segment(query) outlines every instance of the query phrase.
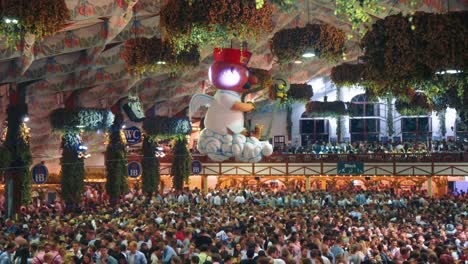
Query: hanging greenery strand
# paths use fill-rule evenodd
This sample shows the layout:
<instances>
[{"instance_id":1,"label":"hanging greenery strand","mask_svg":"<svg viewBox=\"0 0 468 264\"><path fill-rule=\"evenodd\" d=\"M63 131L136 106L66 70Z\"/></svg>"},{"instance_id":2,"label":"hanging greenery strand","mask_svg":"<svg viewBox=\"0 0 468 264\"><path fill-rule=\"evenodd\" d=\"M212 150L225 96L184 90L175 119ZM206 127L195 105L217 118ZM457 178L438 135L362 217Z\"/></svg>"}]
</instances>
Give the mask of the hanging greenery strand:
<instances>
[{"instance_id":1,"label":"hanging greenery strand","mask_svg":"<svg viewBox=\"0 0 468 264\"><path fill-rule=\"evenodd\" d=\"M62 156L60 160L61 166L62 183L61 184L61 195L65 202L67 211L75 210L78 206L80 204L84 187L84 159L78 157L78 152L80 144L80 133L67 131L62 135Z\"/></svg>"},{"instance_id":2,"label":"hanging greenery strand","mask_svg":"<svg viewBox=\"0 0 468 264\"><path fill-rule=\"evenodd\" d=\"M162 8L160 13L161 17L161 23L163 30L163 39L172 43L176 53L184 50L191 45L207 45L222 46L227 43L232 39L246 40L255 39L264 34L272 31L273 27L271 18L273 10L272 5L266 2L258 9L255 1L251 0L246 1L210 0L172 0L167 2Z\"/></svg>"},{"instance_id":3,"label":"hanging greenery strand","mask_svg":"<svg viewBox=\"0 0 468 264\"><path fill-rule=\"evenodd\" d=\"M27 105L23 103L20 103L15 105L10 105L7 110L7 119L8 125L5 146L8 150L10 154L11 162L9 165L9 173L13 178L13 188L14 192L13 195L15 201L21 201L17 205L15 202L15 208L18 213L20 204L25 205L30 204L31 180L31 174L29 169L32 164L32 155L30 149L30 136L29 129L23 121L23 119L27 112Z\"/></svg>"},{"instance_id":4,"label":"hanging greenery strand","mask_svg":"<svg viewBox=\"0 0 468 264\"><path fill-rule=\"evenodd\" d=\"M13 45L20 41L22 37L26 33L34 35L38 38L53 34L64 27L70 18L67 6L64 0L36 0L32 1L22 0L8 0L4 1L0 1L0 8L3 21L0 22L0 35L6 36L8 45ZM8 18L9 23L5 23Z\"/></svg>"},{"instance_id":5,"label":"hanging greenery strand","mask_svg":"<svg viewBox=\"0 0 468 264\"><path fill-rule=\"evenodd\" d=\"M281 30L276 33L271 40L271 49L272 53L280 64L290 63L301 58L306 51L314 52L317 56L326 60L331 63L336 63L341 57L345 49L346 37L344 31L340 30L333 26L326 24L308 24L304 27L300 28L299 27Z\"/></svg>"},{"instance_id":6,"label":"hanging greenery strand","mask_svg":"<svg viewBox=\"0 0 468 264\"><path fill-rule=\"evenodd\" d=\"M389 94L386 98L387 108L387 123L388 135L390 138L390 140L393 136L394 132L394 126L393 121L394 123L393 112L393 97L390 95Z\"/></svg>"},{"instance_id":7,"label":"hanging greenery strand","mask_svg":"<svg viewBox=\"0 0 468 264\"><path fill-rule=\"evenodd\" d=\"M159 161L155 156L155 151L156 147L155 143L151 137L145 136L143 141L143 145L142 176L142 187L144 194L151 195L158 190L160 179L160 165Z\"/></svg>"},{"instance_id":8,"label":"hanging greenery strand","mask_svg":"<svg viewBox=\"0 0 468 264\"><path fill-rule=\"evenodd\" d=\"M446 110L444 109L438 112L438 113L440 128L440 130L442 138L445 138L447 130L446 129Z\"/></svg>"},{"instance_id":9,"label":"hanging greenery strand","mask_svg":"<svg viewBox=\"0 0 468 264\"><path fill-rule=\"evenodd\" d=\"M128 191L126 164L127 163L126 138L121 129L123 121L123 115L120 113L116 115L110 131L110 141L107 147L105 156L106 160L105 162L106 166L106 191L110 198L111 205L116 204L120 197Z\"/></svg>"},{"instance_id":10,"label":"hanging greenery strand","mask_svg":"<svg viewBox=\"0 0 468 264\"><path fill-rule=\"evenodd\" d=\"M175 139L174 153L174 157L172 165L171 176L172 174L173 185L174 189L179 190L183 190L184 183L188 184L190 174L191 158L190 151L189 153L187 138L184 136L180 136Z\"/></svg>"}]
</instances>

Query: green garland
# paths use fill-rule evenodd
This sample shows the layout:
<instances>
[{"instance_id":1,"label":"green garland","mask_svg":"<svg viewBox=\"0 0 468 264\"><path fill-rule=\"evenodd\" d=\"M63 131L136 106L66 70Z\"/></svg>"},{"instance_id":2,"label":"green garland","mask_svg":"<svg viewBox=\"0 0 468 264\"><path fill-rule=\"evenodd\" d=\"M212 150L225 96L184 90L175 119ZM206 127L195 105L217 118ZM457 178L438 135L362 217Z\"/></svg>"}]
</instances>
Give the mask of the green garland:
<instances>
[{"instance_id":1,"label":"green garland","mask_svg":"<svg viewBox=\"0 0 468 264\"><path fill-rule=\"evenodd\" d=\"M415 93L409 100L405 98L399 98L396 100L395 107L397 111L403 116L407 116L428 115L433 109L433 105L425 95L421 93Z\"/></svg>"},{"instance_id":2,"label":"green garland","mask_svg":"<svg viewBox=\"0 0 468 264\"><path fill-rule=\"evenodd\" d=\"M184 135L191 135L191 122L187 117L179 118L157 116L152 118L146 118L143 123L143 128L148 135L162 139L165 138L170 138L175 136Z\"/></svg>"},{"instance_id":3,"label":"green garland","mask_svg":"<svg viewBox=\"0 0 468 264\"><path fill-rule=\"evenodd\" d=\"M274 9L270 3L264 3L261 7L257 9L257 3L252 0L233 1L229 0L219 0L215 1L209 0L170 0L161 9L160 13L161 19L160 23L163 29L163 38L173 44L176 53L185 50L188 46L195 45L200 46L204 45L223 46L228 43L231 39L248 40L255 39L259 36L272 31L273 27L271 17Z\"/></svg>"},{"instance_id":4,"label":"green garland","mask_svg":"<svg viewBox=\"0 0 468 264\"><path fill-rule=\"evenodd\" d=\"M441 133L442 137L445 137L447 131L446 130L446 124L445 126L446 118L446 111L445 109L443 110L438 112L439 121L441 130Z\"/></svg>"},{"instance_id":5,"label":"green garland","mask_svg":"<svg viewBox=\"0 0 468 264\"><path fill-rule=\"evenodd\" d=\"M30 167L32 164L32 157L29 140L30 140L29 129L23 122L23 118L26 114L28 110L26 104L20 104L9 106L7 110L7 119L8 125L6 139L4 145L8 150L10 154L11 162L9 165L10 169L9 170L12 175L14 175L14 197L15 201L20 201L21 205L26 205L30 203L30 196L32 180L31 176Z\"/></svg>"},{"instance_id":6,"label":"green garland","mask_svg":"<svg viewBox=\"0 0 468 264\"><path fill-rule=\"evenodd\" d=\"M386 101L387 99L387 123L388 135L389 137L393 137L394 131L394 126L393 121L394 123L393 112L393 97L391 96L387 96Z\"/></svg>"},{"instance_id":7,"label":"green garland","mask_svg":"<svg viewBox=\"0 0 468 264\"><path fill-rule=\"evenodd\" d=\"M185 48L176 54L173 46L167 42L163 42L160 38L154 37L150 39L146 38L137 38L128 40L125 42L124 49L122 56L126 63L127 67L130 71L140 75L146 72L155 72L169 70L172 72L177 72L198 66L200 61L200 54L197 46L193 45Z\"/></svg>"},{"instance_id":8,"label":"green garland","mask_svg":"<svg viewBox=\"0 0 468 264\"><path fill-rule=\"evenodd\" d=\"M4 169L10 166L12 159L10 152L5 146L0 146L0 169Z\"/></svg>"},{"instance_id":9,"label":"green garland","mask_svg":"<svg viewBox=\"0 0 468 264\"><path fill-rule=\"evenodd\" d=\"M327 102L317 101L310 101L306 106L306 112L308 113L309 117L336 117L344 115L347 115L346 107L344 102L340 101Z\"/></svg>"},{"instance_id":10,"label":"green garland","mask_svg":"<svg viewBox=\"0 0 468 264\"><path fill-rule=\"evenodd\" d=\"M191 157L190 153L188 149L188 144L186 136L180 136L175 138L174 157L171 172L173 182L173 186L175 190L183 190L184 182L188 184L189 177L191 173Z\"/></svg>"},{"instance_id":11,"label":"green garland","mask_svg":"<svg viewBox=\"0 0 468 264\"><path fill-rule=\"evenodd\" d=\"M145 136L143 142L143 146L142 177L142 188L144 193L150 195L157 191L159 186L160 178L160 165L159 161L155 156L155 151L156 145L152 138Z\"/></svg>"},{"instance_id":12,"label":"green garland","mask_svg":"<svg viewBox=\"0 0 468 264\"><path fill-rule=\"evenodd\" d=\"M358 31L362 35L367 31L366 25L372 22L372 18L371 13L378 14L386 10L384 6L380 6L380 0L335 0L336 7L335 11L335 15L343 15L347 17L349 22L351 22L353 32L354 31Z\"/></svg>"},{"instance_id":13,"label":"green garland","mask_svg":"<svg viewBox=\"0 0 468 264\"><path fill-rule=\"evenodd\" d=\"M313 51L321 58L323 58L332 63L336 63L341 57L345 49L346 36L343 31L333 26L325 24L307 24L305 27L285 29L278 31L271 40L271 49L272 53L277 59L280 64L290 63L302 58L302 55L307 51Z\"/></svg>"},{"instance_id":14,"label":"green garland","mask_svg":"<svg viewBox=\"0 0 468 264\"><path fill-rule=\"evenodd\" d=\"M72 131L66 131L62 137L62 156L60 160L62 180L61 185L61 194L67 206L67 210L75 208L80 204L84 187L84 159L78 157L78 153L80 142L79 137L79 133Z\"/></svg>"},{"instance_id":15,"label":"green garland","mask_svg":"<svg viewBox=\"0 0 468 264\"><path fill-rule=\"evenodd\" d=\"M290 101L295 101L306 102L310 101L310 100L313 95L313 91L312 86L306 83L304 84L290 84L290 87L287 94L287 99Z\"/></svg>"},{"instance_id":16,"label":"green garland","mask_svg":"<svg viewBox=\"0 0 468 264\"><path fill-rule=\"evenodd\" d=\"M330 78L336 85L341 86L351 86L360 83L362 80L362 75L365 68L363 64L359 64L343 63L332 68Z\"/></svg>"},{"instance_id":17,"label":"green garland","mask_svg":"<svg viewBox=\"0 0 468 264\"><path fill-rule=\"evenodd\" d=\"M44 0L24 1L8 0L6 1L0 1L0 9L2 13L2 21L0 21L0 35L5 36L8 45L13 45L19 42L26 33L33 34L37 38L41 38L48 35L52 35L65 26L70 18L69 11L64 0ZM5 23L7 18L12 20L16 20L16 23Z\"/></svg>"},{"instance_id":18,"label":"green garland","mask_svg":"<svg viewBox=\"0 0 468 264\"><path fill-rule=\"evenodd\" d=\"M438 14L418 12L411 16L396 15L388 16L384 19L376 22L360 42L364 52L362 59L365 66L363 78L368 83L366 88L372 89L375 94L382 95L389 92L396 96L404 95L409 87L416 90L423 90L429 98L442 95L450 90L462 97L465 92L468 66L466 58L465 40L468 32L465 21L468 11L452 12L445 14ZM440 75L436 73L449 69L462 70L460 74L446 74Z\"/></svg>"},{"instance_id":19,"label":"green garland","mask_svg":"<svg viewBox=\"0 0 468 264\"><path fill-rule=\"evenodd\" d=\"M52 125L55 130L71 132L73 131L77 132L81 130L88 131L106 130L110 128L114 120L114 115L108 110L103 109L81 108L71 110L60 108L62 109L56 109L51 115L51 121Z\"/></svg>"},{"instance_id":20,"label":"green garland","mask_svg":"<svg viewBox=\"0 0 468 264\"><path fill-rule=\"evenodd\" d=\"M126 139L121 129L123 121L123 117L122 114L117 115L111 128L110 141L107 147L105 156L106 172L106 191L110 198L112 204L116 202L122 195L126 193L128 189L126 163L127 165Z\"/></svg>"}]
</instances>

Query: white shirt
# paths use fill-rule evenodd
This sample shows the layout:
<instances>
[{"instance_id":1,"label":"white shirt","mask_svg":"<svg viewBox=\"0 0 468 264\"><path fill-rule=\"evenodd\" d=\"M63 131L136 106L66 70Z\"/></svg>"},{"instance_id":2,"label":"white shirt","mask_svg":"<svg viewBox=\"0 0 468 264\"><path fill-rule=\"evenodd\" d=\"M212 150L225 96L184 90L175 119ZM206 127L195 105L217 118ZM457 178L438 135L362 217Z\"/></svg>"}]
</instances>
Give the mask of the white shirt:
<instances>
[{"instance_id":1,"label":"white shirt","mask_svg":"<svg viewBox=\"0 0 468 264\"><path fill-rule=\"evenodd\" d=\"M214 96L214 100L207 111L205 118L205 127L213 131L222 135L228 134L228 129L234 133L237 134L241 133L244 129L244 117L243 112L236 110L232 110L233 105L237 102L241 102L240 96L237 92L225 90L218 90Z\"/></svg>"},{"instance_id":2,"label":"white shirt","mask_svg":"<svg viewBox=\"0 0 468 264\"><path fill-rule=\"evenodd\" d=\"M239 204L243 204L245 202L245 198L242 196L237 196L234 201L235 202Z\"/></svg>"}]
</instances>

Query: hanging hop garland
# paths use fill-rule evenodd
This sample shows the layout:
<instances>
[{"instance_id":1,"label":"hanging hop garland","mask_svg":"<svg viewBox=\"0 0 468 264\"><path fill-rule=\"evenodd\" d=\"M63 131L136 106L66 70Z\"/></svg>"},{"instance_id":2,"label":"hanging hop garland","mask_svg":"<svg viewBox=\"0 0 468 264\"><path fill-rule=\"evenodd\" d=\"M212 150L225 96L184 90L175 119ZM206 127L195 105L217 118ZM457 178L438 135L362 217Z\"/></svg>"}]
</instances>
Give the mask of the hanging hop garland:
<instances>
[{"instance_id":1,"label":"hanging hop garland","mask_svg":"<svg viewBox=\"0 0 468 264\"><path fill-rule=\"evenodd\" d=\"M232 39L246 40L255 39L264 34L272 31L273 27L271 18L273 11L272 5L265 2L258 10L256 0L241 0L237 1L223 0L211 1L213 0L171 0L161 8L161 24L163 28L163 38L173 44L177 54L192 45L207 45L220 46Z\"/></svg>"},{"instance_id":2,"label":"hanging hop garland","mask_svg":"<svg viewBox=\"0 0 468 264\"><path fill-rule=\"evenodd\" d=\"M2 13L2 21L0 21L0 35L6 36L8 45L13 45L20 41L22 34L26 33L35 35L38 39L48 35L52 35L56 32L64 27L70 18L69 11L64 0L36 0L32 1L6 0L4 1L0 1L0 9ZM8 23L5 22L9 19Z\"/></svg>"},{"instance_id":3,"label":"hanging hop garland","mask_svg":"<svg viewBox=\"0 0 468 264\"><path fill-rule=\"evenodd\" d=\"M191 131L191 122L187 117L179 118L169 117L157 116L152 118L146 118L143 123L143 128L148 135L160 138L170 138L175 136L186 135L190 135Z\"/></svg>"},{"instance_id":4,"label":"hanging hop garland","mask_svg":"<svg viewBox=\"0 0 468 264\"><path fill-rule=\"evenodd\" d=\"M193 45L186 46L181 52L176 53L172 44L168 42L167 43L156 37L151 38L137 38L128 40L125 42L124 49L122 56L126 63L129 70L130 71L140 75L146 72L155 72L167 70L173 72L177 72L198 66L200 61L200 55L197 46Z\"/></svg>"},{"instance_id":5,"label":"hanging hop garland","mask_svg":"<svg viewBox=\"0 0 468 264\"><path fill-rule=\"evenodd\" d=\"M290 63L301 58L306 51L314 51L317 56L335 64L341 57L345 49L346 35L343 31L333 26L326 24L308 24L304 27L299 28L299 27L281 30L276 33L271 40L271 49L272 53L277 59L279 64Z\"/></svg>"},{"instance_id":6,"label":"hanging hop garland","mask_svg":"<svg viewBox=\"0 0 468 264\"><path fill-rule=\"evenodd\" d=\"M311 117L336 117L340 116L348 114L347 113L345 103L341 101L326 102L318 101L310 101L306 106L306 111L310 118Z\"/></svg>"},{"instance_id":7,"label":"hanging hop garland","mask_svg":"<svg viewBox=\"0 0 468 264\"><path fill-rule=\"evenodd\" d=\"M71 110L61 108L54 111L51 116L51 121L52 125L55 130L66 131L78 131L82 130L86 131L107 130L110 128L114 120L114 116L111 111L103 109L80 108Z\"/></svg>"}]
</instances>

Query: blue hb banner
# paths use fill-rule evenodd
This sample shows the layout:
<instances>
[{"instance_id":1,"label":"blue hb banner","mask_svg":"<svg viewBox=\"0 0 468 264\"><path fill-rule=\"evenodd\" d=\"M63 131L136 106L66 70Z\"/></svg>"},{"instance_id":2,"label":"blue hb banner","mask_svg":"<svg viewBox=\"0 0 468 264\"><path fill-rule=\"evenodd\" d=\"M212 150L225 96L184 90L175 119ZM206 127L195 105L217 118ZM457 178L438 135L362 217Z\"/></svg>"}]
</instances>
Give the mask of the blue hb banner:
<instances>
[{"instance_id":1,"label":"blue hb banner","mask_svg":"<svg viewBox=\"0 0 468 264\"><path fill-rule=\"evenodd\" d=\"M194 160L193 162L192 160L192 164L191 166L192 170L192 174L195 175L197 175L201 173L202 171L202 163L200 161Z\"/></svg>"},{"instance_id":2,"label":"blue hb banner","mask_svg":"<svg viewBox=\"0 0 468 264\"><path fill-rule=\"evenodd\" d=\"M140 163L138 162L129 162L127 166L127 175L132 178L136 178L140 176L142 171L142 167Z\"/></svg>"},{"instance_id":3,"label":"blue hb banner","mask_svg":"<svg viewBox=\"0 0 468 264\"><path fill-rule=\"evenodd\" d=\"M46 166L42 164L38 164L33 167L31 172L32 176L32 179L35 184L42 184L46 182L47 182L48 176L48 170Z\"/></svg>"}]
</instances>

